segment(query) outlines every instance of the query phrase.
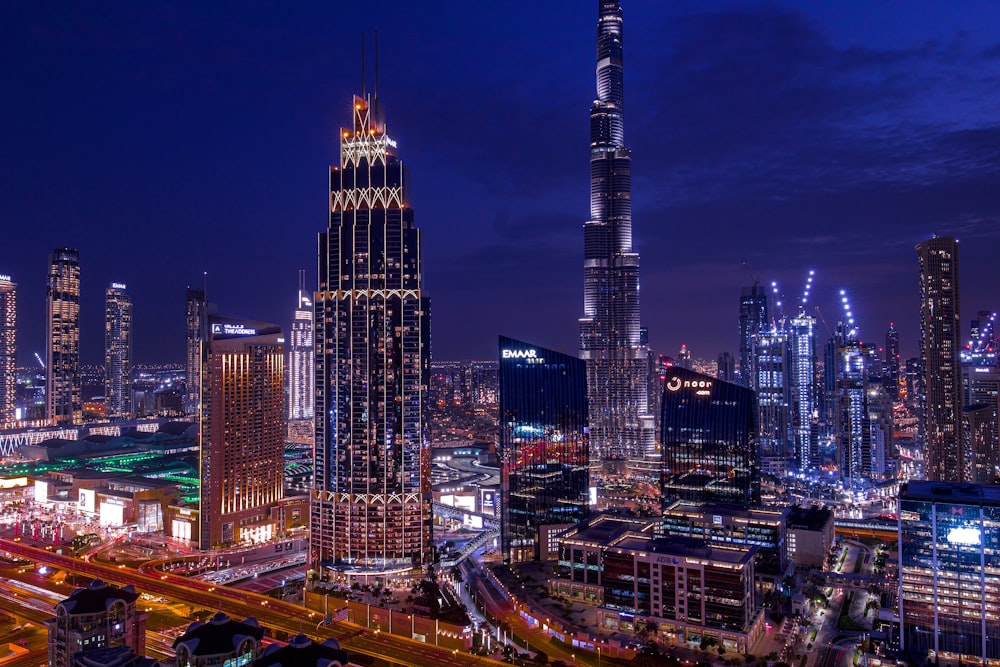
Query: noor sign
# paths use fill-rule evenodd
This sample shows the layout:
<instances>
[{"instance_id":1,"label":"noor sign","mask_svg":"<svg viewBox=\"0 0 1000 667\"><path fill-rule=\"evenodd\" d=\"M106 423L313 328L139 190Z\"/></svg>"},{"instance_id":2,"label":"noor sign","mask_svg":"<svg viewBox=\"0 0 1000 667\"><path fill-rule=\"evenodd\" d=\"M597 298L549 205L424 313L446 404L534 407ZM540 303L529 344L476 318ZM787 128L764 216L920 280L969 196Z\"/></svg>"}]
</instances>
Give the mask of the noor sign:
<instances>
[{"instance_id":1,"label":"noor sign","mask_svg":"<svg viewBox=\"0 0 1000 667\"><path fill-rule=\"evenodd\" d=\"M683 380L677 376L673 376L667 381L665 386L668 391L675 392L684 389L696 389L695 393L700 396L705 396L709 395L713 382L709 380Z\"/></svg>"}]
</instances>

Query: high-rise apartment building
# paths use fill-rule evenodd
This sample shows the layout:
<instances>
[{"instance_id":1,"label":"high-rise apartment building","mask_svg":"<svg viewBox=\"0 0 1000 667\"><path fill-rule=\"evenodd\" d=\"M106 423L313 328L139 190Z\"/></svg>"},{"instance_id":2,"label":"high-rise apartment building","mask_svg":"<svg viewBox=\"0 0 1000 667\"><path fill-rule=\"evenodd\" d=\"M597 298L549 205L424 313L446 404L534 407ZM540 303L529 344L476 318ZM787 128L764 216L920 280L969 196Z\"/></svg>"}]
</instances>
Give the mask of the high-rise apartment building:
<instances>
[{"instance_id":1,"label":"high-rise apartment building","mask_svg":"<svg viewBox=\"0 0 1000 667\"><path fill-rule=\"evenodd\" d=\"M919 268L920 290L920 355L924 378L922 409L925 443L925 475L927 479L937 481L966 481L967 462L961 435L962 398L959 359L960 336L958 242L952 237L935 237L916 246Z\"/></svg>"},{"instance_id":2,"label":"high-rise apartment building","mask_svg":"<svg viewBox=\"0 0 1000 667\"><path fill-rule=\"evenodd\" d=\"M292 420L313 419L314 391L315 382L314 373L314 343L312 301L307 294L304 284L304 275L300 275L300 285L298 293L298 305L295 311L289 338L289 363L288 367L289 393L288 418Z\"/></svg>"},{"instance_id":3,"label":"high-rise apartment building","mask_svg":"<svg viewBox=\"0 0 1000 667\"><path fill-rule=\"evenodd\" d=\"M186 318L185 322L186 344L185 350L186 372L186 390L185 411L189 414L197 414L200 409L202 364L203 356L203 346L208 337L205 329L208 315L214 313L213 304L207 303L205 290L188 288L186 292Z\"/></svg>"},{"instance_id":4,"label":"high-rise apartment building","mask_svg":"<svg viewBox=\"0 0 1000 667\"><path fill-rule=\"evenodd\" d=\"M16 390L16 351L17 297L17 285L11 281L10 276L0 274L0 428L14 423L17 415L15 406Z\"/></svg>"},{"instance_id":5,"label":"high-rise apartment building","mask_svg":"<svg viewBox=\"0 0 1000 667\"><path fill-rule=\"evenodd\" d=\"M834 428L838 458L845 488L857 489L872 477L872 438L868 399L867 348L856 340L850 339L838 349L836 392L834 398Z\"/></svg>"},{"instance_id":6,"label":"high-rise apartment building","mask_svg":"<svg viewBox=\"0 0 1000 667\"><path fill-rule=\"evenodd\" d=\"M816 379L816 318L805 314L801 308L799 314L788 322L789 362L789 387L791 427L793 435L795 465L800 469L809 469L819 467L819 446L818 415L816 401L817 394Z\"/></svg>"},{"instance_id":7,"label":"high-rise apartment building","mask_svg":"<svg viewBox=\"0 0 1000 667\"><path fill-rule=\"evenodd\" d=\"M105 315L105 415L110 418L126 419L131 418L133 412L132 401L132 315L133 305L125 284L115 282L106 290Z\"/></svg>"},{"instance_id":8,"label":"high-rise apartment building","mask_svg":"<svg viewBox=\"0 0 1000 667\"><path fill-rule=\"evenodd\" d=\"M200 549L210 549L232 544L265 541L273 536L276 522L271 511L283 498L285 421L284 400L284 354L281 328L276 325L217 316L208 316L206 328L208 339L203 347L199 461L200 469Z\"/></svg>"},{"instance_id":9,"label":"high-rise apartment building","mask_svg":"<svg viewBox=\"0 0 1000 667\"><path fill-rule=\"evenodd\" d=\"M648 465L655 460L655 418L648 413L648 348L641 342L639 297L639 256L632 247L631 154L624 142L624 122L622 12L619 0L600 0L597 33L597 98L590 110L590 157L591 175L590 218L584 226L584 314L579 321L581 356L587 363L592 470L602 477L617 477L623 473L640 477L657 468Z\"/></svg>"},{"instance_id":10,"label":"high-rise apartment building","mask_svg":"<svg viewBox=\"0 0 1000 667\"><path fill-rule=\"evenodd\" d=\"M501 525L502 550L505 561L547 560L555 545L545 537L559 527L564 529L585 519L588 513L588 440L586 368L583 360L502 336L499 341L499 452L501 463L502 520Z\"/></svg>"},{"instance_id":11,"label":"high-rise apartment building","mask_svg":"<svg viewBox=\"0 0 1000 667\"><path fill-rule=\"evenodd\" d=\"M793 439L790 418L790 379L791 359L788 334L783 326L760 332L755 336L753 354L754 383L752 387L756 391L759 414L759 458L761 469L771 474L782 476L786 474L791 453Z\"/></svg>"},{"instance_id":12,"label":"high-rise apartment building","mask_svg":"<svg viewBox=\"0 0 1000 667\"><path fill-rule=\"evenodd\" d=\"M47 285L46 408L47 419L54 423L70 423L79 422L82 416L80 361L80 322L79 318L80 298L80 267L78 250L58 247L51 256Z\"/></svg>"},{"instance_id":13,"label":"high-rise apartment building","mask_svg":"<svg viewBox=\"0 0 1000 667\"><path fill-rule=\"evenodd\" d=\"M743 507L760 504L760 483L757 456L757 402L753 390L676 366L666 374L662 403L661 436L663 463L661 499L664 505L677 500L714 503L725 503Z\"/></svg>"},{"instance_id":14,"label":"high-rise apartment building","mask_svg":"<svg viewBox=\"0 0 1000 667\"><path fill-rule=\"evenodd\" d=\"M768 297L765 288L755 280L753 285L742 289L740 300L739 323L739 361L738 378L741 385L752 388L756 386L755 372L754 343L758 335L765 332L769 329L768 318Z\"/></svg>"},{"instance_id":15,"label":"high-rise apartment building","mask_svg":"<svg viewBox=\"0 0 1000 667\"><path fill-rule=\"evenodd\" d=\"M890 322L889 328L886 332L884 354L884 374L886 381L886 386L887 392L891 398L898 399L900 394L899 390L899 386L901 371L901 359L899 345L899 338L898 331L894 328L894 323Z\"/></svg>"},{"instance_id":16,"label":"high-rise apartment building","mask_svg":"<svg viewBox=\"0 0 1000 667\"><path fill-rule=\"evenodd\" d=\"M994 486L924 481L911 481L899 490L899 616L901 623L900 649L908 664L996 664L1000 659L1000 554L1000 489Z\"/></svg>"},{"instance_id":17,"label":"high-rise apartment building","mask_svg":"<svg viewBox=\"0 0 1000 667\"><path fill-rule=\"evenodd\" d=\"M409 176L398 156L396 142L388 136L376 99L354 97L352 128L342 130L340 162L330 169L330 215L328 229L319 235L319 282L314 311L316 325L314 489L312 497L309 564L324 577L350 576L352 569L397 571L429 566L433 558L427 390L429 382L430 304L422 292L421 239L408 198Z\"/></svg>"}]
</instances>

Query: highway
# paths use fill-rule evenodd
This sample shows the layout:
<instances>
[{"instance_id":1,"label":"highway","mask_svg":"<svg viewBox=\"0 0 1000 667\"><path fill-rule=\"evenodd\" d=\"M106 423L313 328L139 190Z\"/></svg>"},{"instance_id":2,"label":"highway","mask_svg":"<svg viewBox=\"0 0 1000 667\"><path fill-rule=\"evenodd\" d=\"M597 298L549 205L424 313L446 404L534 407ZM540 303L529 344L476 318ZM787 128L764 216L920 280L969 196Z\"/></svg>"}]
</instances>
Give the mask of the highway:
<instances>
[{"instance_id":1,"label":"highway","mask_svg":"<svg viewBox=\"0 0 1000 667\"><path fill-rule=\"evenodd\" d=\"M373 657L389 665L416 665L465 667L475 665L494 665L498 667L505 664L491 659L470 655L462 649L448 649L387 633L369 632L352 623L335 621L329 626L318 626L320 615L298 606L254 593L212 584L170 574L152 576L134 570L84 561L0 538L0 549L39 563L123 585L131 584L141 593L151 593L208 610L221 610L237 620L253 615L265 627L292 635L305 631L321 641L330 637L337 638L345 650Z\"/></svg>"}]
</instances>

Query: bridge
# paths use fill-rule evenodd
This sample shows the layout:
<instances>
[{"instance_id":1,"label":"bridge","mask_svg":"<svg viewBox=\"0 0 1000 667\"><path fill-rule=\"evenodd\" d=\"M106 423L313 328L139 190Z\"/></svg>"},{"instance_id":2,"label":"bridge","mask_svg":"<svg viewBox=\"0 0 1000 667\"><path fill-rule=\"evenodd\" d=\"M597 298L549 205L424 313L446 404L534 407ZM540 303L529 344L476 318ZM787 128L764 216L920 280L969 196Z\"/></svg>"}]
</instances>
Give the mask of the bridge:
<instances>
[{"instance_id":1,"label":"bridge","mask_svg":"<svg viewBox=\"0 0 1000 667\"><path fill-rule=\"evenodd\" d=\"M890 542L898 540L898 526L896 522L882 519L835 519L835 533L849 537L868 536Z\"/></svg>"},{"instance_id":2,"label":"bridge","mask_svg":"<svg viewBox=\"0 0 1000 667\"><path fill-rule=\"evenodd\" d=\"M500 532L498 528L493 528L479 534L472 540L461 547L456 554L450 555L439 562L442 569L450 569L460 564L479 549L488 544L492 541L499 538Z\"/></svg>"},{"instance_id":3,"label":"bridge","mask_svg":"<svg viewBox=\"0 0 1000 667\"><path fill-rule=\"evenodd\" d=\"M433 513L435 517L443 517L466 522L468 517L478 517L482 519L483 526L487 528L499 528L499 519L493 515L477 512L445 504L438 501L433 501Z\"/></svg>"}]
</instances>

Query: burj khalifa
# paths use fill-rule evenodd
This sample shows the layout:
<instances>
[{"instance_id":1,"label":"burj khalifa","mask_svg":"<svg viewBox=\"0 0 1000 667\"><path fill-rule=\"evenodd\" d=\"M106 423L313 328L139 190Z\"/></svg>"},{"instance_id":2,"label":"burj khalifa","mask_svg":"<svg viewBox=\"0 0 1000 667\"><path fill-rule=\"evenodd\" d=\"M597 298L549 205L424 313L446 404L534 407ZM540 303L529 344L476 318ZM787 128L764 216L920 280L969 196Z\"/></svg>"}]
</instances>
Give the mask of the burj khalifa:
<instances>
[{"instance_id":1,"label":"burj khalifa","mask_svg":"<svg viewBox=\"0 0 1000 667\"><path fill-rule=\"evenodd\" d=\"M597 29L597 97L590 110L590 158L591 174L590 219L584 224L584 315L580 319L580 355L587 365L592 479L599 479L603 485L625 478L658 476L659 468L656 462L654 417L648 414L649 350L640 326L639 289L639 257L632 245L631 154L624 142L624 114L622 12L620 0L599 0L599 17Z\"/></svg>"}]
</instances>

